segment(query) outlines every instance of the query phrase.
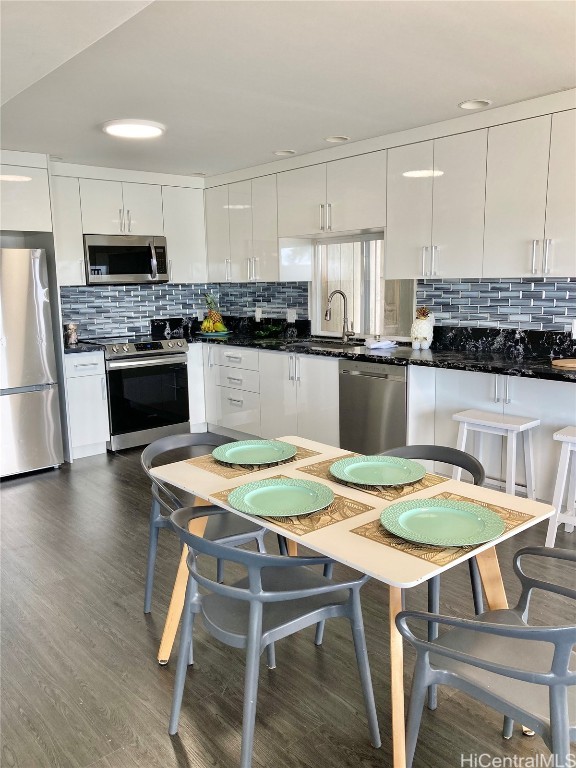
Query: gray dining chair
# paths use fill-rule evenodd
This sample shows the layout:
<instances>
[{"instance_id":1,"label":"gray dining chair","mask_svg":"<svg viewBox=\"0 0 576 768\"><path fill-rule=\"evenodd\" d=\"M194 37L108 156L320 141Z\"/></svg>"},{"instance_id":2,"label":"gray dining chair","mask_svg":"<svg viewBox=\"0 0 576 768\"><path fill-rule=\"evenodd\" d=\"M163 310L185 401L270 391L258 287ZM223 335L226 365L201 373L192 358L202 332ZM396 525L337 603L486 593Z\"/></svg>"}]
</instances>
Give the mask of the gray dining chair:
<instances>
[{"instance_id":1,"label":"gray dining chair","mask_svg":"<svg viewBox=\"0 0 576 768\"><path fill-rule=\"evenodd\" d=\"M517 720L540 735L553 754L555 768L561 768L569 764L570 742L576 740L576 604L572 604L571 625L537 626L528 624L529 604L533 590L540 590L550 595L557 594L576 602L576 588L546 580L550 571L548 560L576 563L576 552L543 547L528 547L518 551L513 560L514 570L521 582L522 592L515 608L487 611L473 621L416 611L402 611L396 618L397 627L403 636L417 651L407 723L407 768L411 768L418 736L426 690L431 685L446 685L460 690L502 713L508 726L504 738L511 738L513 721ZM412 621L439 624L452 628L431 642L415 635L409 626ZM543 558L539 565L542 578L527 575L521 566L523 557Z\"/></svg>"},{"instance_id":2,"label":"gray dining chair","mask_svg":"<svg viewBox=\"0 0 576 768\"><path fill-rule=\"evenodd\" d=\"M189 547L188 564L190 572L186 594L169 729L171 735L177 733L188 662L194 617L199 613L209 634L227 645L246 650L241 756L240 761L241 768L250 768L252 759L260 656L276 642L320 621L340 617L346 618L350 621L372 745L380 747L381 743L367 653L359 593L369 577L365 576L342 582L327 578L309 566L331 563L327 557L286 557L228 547L188 533L188 523L199 511L185 508L171 514L171 521L182 542ZM208 569L199 569L198 560L223 559L239 568L246 575L228 586L206 575ZM268 655L268 665L274 667L273 653ZM198 587L208 592L199 599Z\"/></svg>"},{"instance_id":3,"label":"gray dining chair","mask_svg":"<svg viewBox=\"0 0 576 768\"><path fill-rule=\"evenodd\" d=\"M155 566L160 528L170 528L169 514L180 508L194 504L194 497L185 494L154 477L150 470L155 466L211 453L214 447L234 441L230 438L207 432L189 434L173 435L158 439L146 447L141 456L141 466L151 482L152 503L150 511L149 534L144 603L144 613L151 613L151 607ZM232 546L255 541L260 551L265 551L264 536L267 529L216 506L202 506L198 507L205 516L209 510L218 514L210 514L204 537ZM219 566L219 579L223 576Z\"/></svg>"}]
</instances>

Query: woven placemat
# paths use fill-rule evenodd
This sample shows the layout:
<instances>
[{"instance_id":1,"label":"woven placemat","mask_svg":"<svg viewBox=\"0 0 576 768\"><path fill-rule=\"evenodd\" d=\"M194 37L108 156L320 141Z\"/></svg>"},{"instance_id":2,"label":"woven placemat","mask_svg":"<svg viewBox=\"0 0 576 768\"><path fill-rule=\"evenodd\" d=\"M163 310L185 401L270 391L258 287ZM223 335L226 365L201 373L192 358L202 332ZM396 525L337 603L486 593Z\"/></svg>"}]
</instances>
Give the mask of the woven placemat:
<instances>
[{"instance_id":1,"label":"woven placemat","mask_svg":"<svg viewBox=\"0 0 576 768\"><path fill-rule=\"evenodd\" d=\"M371 486L359 485L342 481L335 477L330 472L330 466L335 463L336 459L329 459L304 467L298 468L298 471L304 472L313 476L339 483L345 487L350 487L356 490L373 495L380 499L388 501L395 501L414 493L447 481L449 478L439 476L434 474L428 473L419 481L408 485L398 486ZM356 455L352 453L339 458L347 458Z\"/></svg>"},{"instance_id":2,"label":"woven placemat","mask_svg":"<svg viewBox=\"0 0 576 768\"><path fill-rule=\"evenodd\" d=\"M235 465L224 464L216 460L209 454L186 460L186 462L199 468L215 474L227 479L232 479L256 471L286 464L299 460L319 455L318 452L303 448L297 446L297 452L295 456L285 461L262 465Z\"/></svg>"},{"instance_id":3,"label":"woven placemat","mask_svg":"<svg viewBox=\"0 0 576 768\"><path fill-rule=\"evenodd\" d=\"M350 518L375 508L367 504L336 494L333 501L327 508L308 515L278 518L279 517L262 518L298 535L305 535ZM226 502L229 494L235 489L229 489L213 494L213 497ZM273 479L285 479L284 475L277 475Z\"/></svg>"},{"instance_id":4,"label":"woven placemat","mask_svg":"<svg viewBox=\"0 0 576 768\"><path fill-rule=\"evenodd\" d=\"M464 554L473 550L476 546L444 547L417 544L398 537L386 530L381 524L379 520L374 520L351 531L356 534L378 542L382 544L441 566L448 564ZM464 497L454 493L445 492L430 498L468 502L488 508L502 518L506 526L505 533L525 522L531 516L521 512L474 499Z\"/></svg>"}]
</instances>

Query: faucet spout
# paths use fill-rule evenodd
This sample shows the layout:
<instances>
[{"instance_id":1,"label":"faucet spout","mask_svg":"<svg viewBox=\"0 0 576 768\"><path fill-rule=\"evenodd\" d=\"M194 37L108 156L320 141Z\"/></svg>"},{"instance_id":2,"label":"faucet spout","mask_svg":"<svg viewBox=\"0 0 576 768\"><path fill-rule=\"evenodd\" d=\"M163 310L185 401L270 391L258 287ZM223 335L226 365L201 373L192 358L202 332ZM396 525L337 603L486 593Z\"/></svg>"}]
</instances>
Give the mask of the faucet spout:
<instances>
[{"instance_id":1,"label":"faucet spout","mask_svg":"<svg viewBox=\"0 0 576 768\"><path fill-rule=\"evenodd\" d=\"M330 322L331 316L331 303L334 296L338 294L343 298L343 318L342 341L345 343L356 334L353 329L353 325L352 323L349 329L348 324L348 300L346 295L341 289L336 289L329 294L327 305L325 313L325 320Z\"/></svg>"}]
</instances>

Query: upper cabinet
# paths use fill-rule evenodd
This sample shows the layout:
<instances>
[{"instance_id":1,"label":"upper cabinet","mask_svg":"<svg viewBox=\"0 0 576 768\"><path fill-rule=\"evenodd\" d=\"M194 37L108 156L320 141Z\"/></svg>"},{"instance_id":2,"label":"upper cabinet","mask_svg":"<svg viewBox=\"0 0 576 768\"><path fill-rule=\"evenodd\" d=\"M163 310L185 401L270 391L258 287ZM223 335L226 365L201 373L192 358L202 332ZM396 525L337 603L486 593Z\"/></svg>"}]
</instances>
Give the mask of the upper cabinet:
<instances>
[{"instance_id":1,"label":"upper cabinet","mask_svg":"<svg viewBox=\"0 0 576 768\"><path fill-rule=\"evenodd\" d=\"M388 202L385 263L385 276L389 279L429 277L466 277L481 276L482 270L487 131L482 130L391 149L388 153Z\"/></svg>"},{"instance_id":2,"label":"upper cabinet","mask_svg":"<svg viewBox=\"0 0 576 768\"><path fill-rule=\"evenodd\" d=\"M79 179L71 177L52 176L50 182L53 209L54 241L58 282L61 286L82 285L86 283L80 198Z\"/></svg>"},{"instance_id":3,"label":"upper cabinet","mask_svg":"<svg viewBox=\"0 0 576 768\"><path fill-rule=\"evenodd\" d=\"M169 276L170 282L181 283L207 282L206 243L204 212L204 193L202 189L163 186L162 191L164 226L164 232L167 242L167 249Z\"/></svg>"},{"instance_id":4,"label":"upper cabinet","mask_svg":"<svg viewBox=\"0 0 576 768\"><path fill-rule=\"evenodd\" d=\"M323 234L336 232L383 228L386 223L386 150L284 172L278 175L278 236L283 237Z\"/></svg>"},{"instance_id":5,"label":"upper cabinet","mask_svg":"<svg viewBox=\"0 0 576 768\"><path fill-rule=\"evenodd\" d=\"M157 185L89 179L80 179L80 189L82 212L82 226L84 234L115 234L164 235L161 186Z\"/></svg>"},{"instance_id":6,"label":"upper cabinet","mask_svg":"<svg viewBox=\"0 0 576 768\"><path fill-rule=\"evenodd\" d=\"M253 280L253 269L252 240L253 235L252 214L252 197L251 180L247 180L228 185L228 207L230 242L230 262L228 279L234 282L245 282Z\"/></svg>"},{"instance_id":7,"label":"upper cabinet","mask_svg":"<svg viewBox=\"0 0 576 768\"><path fill-rule=\"evenodd\" d=\"M0 208L1 226L3 230L28 231L52 231L52 222L47 170L43 168L2 165L0 171L3 178L1 183Z\"/></svg>"},{"instance_id":8,"label":"upper cabinet","mask_svg":"<svg viewBox=\"0 0 576 768\"><path fill-rule=\"evenodd\" d=\"M259 281L277 281L279 276L278 225L277 184L277 175L268 176L252 179L252 237L253 279Z\"/></svg>"}]
</instances>

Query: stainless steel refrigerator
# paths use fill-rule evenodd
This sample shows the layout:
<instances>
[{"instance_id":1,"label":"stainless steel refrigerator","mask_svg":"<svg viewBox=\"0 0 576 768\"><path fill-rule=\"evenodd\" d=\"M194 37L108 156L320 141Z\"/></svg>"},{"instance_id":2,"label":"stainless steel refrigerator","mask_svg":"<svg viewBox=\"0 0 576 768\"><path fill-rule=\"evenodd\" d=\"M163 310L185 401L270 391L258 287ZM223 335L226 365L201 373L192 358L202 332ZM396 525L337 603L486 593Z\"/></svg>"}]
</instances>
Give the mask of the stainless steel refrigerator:
<instances>
[{"instance_id":1,"label":"stainless steel refrigerator","mask_svg":"<svg viewBox=\"0 0 576 768\"><path fill-rule=\"evenodd\" d=\"M10 249L2 248L0 254L0 472L2 477L58 465L63 461L62 438L55 357L48 289L46 253L39 249Z\"/></svg>"}]
</instances>

